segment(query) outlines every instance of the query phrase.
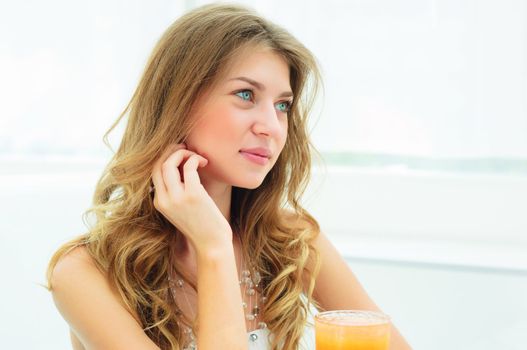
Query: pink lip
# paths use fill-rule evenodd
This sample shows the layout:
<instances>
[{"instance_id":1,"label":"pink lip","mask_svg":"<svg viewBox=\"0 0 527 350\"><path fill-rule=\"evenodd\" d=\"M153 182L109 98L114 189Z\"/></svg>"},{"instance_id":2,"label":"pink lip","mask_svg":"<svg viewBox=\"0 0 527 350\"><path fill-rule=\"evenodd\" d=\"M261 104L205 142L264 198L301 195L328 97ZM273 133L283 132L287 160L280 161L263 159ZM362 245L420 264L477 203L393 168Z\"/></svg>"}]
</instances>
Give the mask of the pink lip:
<instances>
[{"instance_id":1,"label":"pink lip","mask_svg":"<svg viewBox=\"0 0 527 350\"><path fill-rule=\"evenodd\" d=\"M240 151L241 154L247 159L255 163L260 165L264 165L268 163L269 162L269 158L264 156L256 155L258 154L251 153L244 151Z\"/></svg>"},{"instance_id":2,"label":"pink lip","mask_svg":"<svg viewBox=\"0 0 527 350\"><path fill-rule=\"evenodd\" d=\"M258 148L242 149L239 151L242 152L249 153L263 157L269 158L271 157L271 153L269 149L261 147L256 147Z\"/></svg>"}]
</instances>

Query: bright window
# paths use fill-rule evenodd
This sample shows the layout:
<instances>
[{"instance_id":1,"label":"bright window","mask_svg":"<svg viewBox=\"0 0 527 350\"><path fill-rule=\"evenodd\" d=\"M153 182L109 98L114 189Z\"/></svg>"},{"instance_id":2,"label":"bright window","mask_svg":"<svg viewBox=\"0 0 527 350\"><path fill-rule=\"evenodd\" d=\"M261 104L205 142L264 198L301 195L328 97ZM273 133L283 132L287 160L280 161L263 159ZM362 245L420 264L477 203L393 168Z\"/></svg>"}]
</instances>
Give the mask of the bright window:
<instances>
[{"instance_id":1,"label":"bright window","mask_svg":"<svg viewBox=\"0 0 527 350\"><path fill-rule=\"evenodd\" d=\"M526 173L527 142L527 4L523 1L396 1L386 0L364 1L276 1L241 1L288 29L316 54L322 66L326 89L321 112L313 116L313 137L316 145L330 162L354 165L401 165L406 167L445 170ZM49 2L10 2L6 11L0 11L0 39L5 44L0 52L0 93L3 99L3 111L0 120L0 154L42 155L46 154L104 156L108 153L100 138L123 109L131 96L153 45L170 22L185 10L209 1L164 1L136 2L123 6L116 2L91 2L81 5L57 0ZM112 137L115 146L119 138L118 130Z\"/></svg>"}]
</instances>

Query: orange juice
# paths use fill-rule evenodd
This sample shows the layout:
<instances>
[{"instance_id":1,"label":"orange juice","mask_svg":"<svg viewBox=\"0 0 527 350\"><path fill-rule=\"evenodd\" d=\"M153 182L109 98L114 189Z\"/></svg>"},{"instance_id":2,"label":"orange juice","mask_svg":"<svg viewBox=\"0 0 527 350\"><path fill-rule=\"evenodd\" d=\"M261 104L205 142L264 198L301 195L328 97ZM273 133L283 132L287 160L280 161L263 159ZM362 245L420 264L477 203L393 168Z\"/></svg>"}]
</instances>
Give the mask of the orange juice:
<instances>
[{"instance_id":1,"label":"orange juice","mask_svg":"<svg viewBox=\"0 0 527 350\"><path fill-rule=\"evenodd\" d=\"M316 350L387 350L389 346L390 326L390 322L389 317L381 313L370 311L337 310L318 313L315 318Z\"/></svg>"}]
</instances>

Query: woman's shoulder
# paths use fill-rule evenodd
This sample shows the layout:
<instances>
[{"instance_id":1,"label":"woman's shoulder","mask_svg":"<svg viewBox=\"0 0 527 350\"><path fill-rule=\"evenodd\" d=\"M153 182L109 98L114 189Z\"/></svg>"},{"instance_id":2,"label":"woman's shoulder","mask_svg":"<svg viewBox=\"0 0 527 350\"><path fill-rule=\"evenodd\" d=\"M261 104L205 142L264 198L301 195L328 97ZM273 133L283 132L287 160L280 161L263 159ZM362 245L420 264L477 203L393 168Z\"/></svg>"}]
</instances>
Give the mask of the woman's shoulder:
<instances>
[{"instance_id":1,"label":"woman's shoulder","mask_svg":"<svg viewBox=\"0 0 527 350\"><path fill-rule=\"evenodd\" d=\"M68 285L71 281L81 277L87 281L96 280L100 283L105 282L107 279L106 273L99 268L94 259L90 254L87 247L84 245L79 245L63 253L57 260L50 274L49 279L50 286L52 293L60 285Z\"/></svg>"},{"instance_id":2,"label":"woman's shoulder","mask_svg":"<svg viewBox=\"0 0 527 350\"><path fill-rule=\"evenodd\" d=\"M99 271L99 274L103 274L96 267L96 265L93 259L90 255L86 246L77 246L62 255L57 261L53 269L51 276L51 288L57 282L69 277L73 274Z\"/></svg>"},{"instance_id":3,"label":"woman's shoulder","mask_svg":"<svg viewBox=\"0 0 527 350\"><path fill-rule=\"evenodd\" d=\"M287 208L280 209L280 214L282 219L290 224L294 225L295 227L303 229L307 228L316 229L318 230L318 224L312 216L308 214L299 213L291 209Z\"/></svg>"},{"instance_id":4,"label":"woman's shoulder","mask_svg":"<svg viewBox=\"0 0 527 350\"><path fill-rule=\"evenodd\" d=\"M141 343L145 349L157 349L145 334L137 317L128 310L116 289L111 284L107 274L99 269L94 260L90 255L86 247L77 247L60 257L55 266L51 278L51 289L54 301L57 308L70 327L74 330L77 337L85 346L99 348L131 348Z\"/></svg>"},{"instance_id":5,"label":"woman's shoulder","mask_svg":"<svg viewBox=\"0 0 527 350\"><path fill-rule=\"evenodd\" d=\"M282 221L286 227L287 227L297 234L300 233L304 242L316 249L316 247L322 233L319 225L315 218L308 213L307 212L303 213L302 212L298 213L290 209L282 209L281 212Z\"/></svg>"},{"instance_id":6,"label":"woman's shoulder","mask_svg":"<svg viewBox=\"0 0 527 350\"><path fill-rule=\"evenodd\" d=\"M78 246L64 253L57 261L50 275L50 288L55 302L60 309L63 304L67 306L72 299L78 298L81 294L86 295L87 293L94 294L104 293L105 291L110 290L106 274L99 269L85 246Z\"/></svg>"},{"instance_id":7,"label":"woman's shoulder","mask_svg":"<svg viewBox=\"0 0 527 350\"><path fill-rule=\"evenodd\" d=\"M77 293L97 295L107 295L117 300L121 298L111 283L106 272L101 269L90 254L86 245L80 245L68 251L59 258L52 272L50 280L51 284L51 290L54 297L59 298L63 296L67 297L71 294Z\"/></svg>"},{"instance_id":8,"label":"woman's shoulder","mask_svg":"<svg viewBox=\"0 0 527 350\"><path fill-rule=\"evenodd\" d=\"M84 244L83 245L79 245L75 247L63 255L59 261L65 261L69 262L74 261L85 264L93 265L94 267L94 262L88 251L88 247Z\"/></svg>"}]
</instances>

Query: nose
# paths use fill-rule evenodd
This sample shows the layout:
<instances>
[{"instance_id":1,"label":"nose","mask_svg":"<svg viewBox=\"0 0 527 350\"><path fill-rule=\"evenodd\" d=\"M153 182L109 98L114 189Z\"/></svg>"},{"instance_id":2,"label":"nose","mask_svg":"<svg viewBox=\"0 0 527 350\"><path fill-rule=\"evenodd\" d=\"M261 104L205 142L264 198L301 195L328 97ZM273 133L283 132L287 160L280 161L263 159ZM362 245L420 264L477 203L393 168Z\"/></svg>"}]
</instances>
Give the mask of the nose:
<instances>
[{"instance_id":1,"label":"nose","mask_svg":"<svg viewBox=\"0 0 527 350\"><path fill-rule=\"evenodd\" d=\"M252 127L253 132L260 135L271 136L279 135L282 131L283 126L279 118L277 110L276 110L273 102L266 103L262 103L259 107L254 110L255 114L255 118Z\"/></svg>"}]
</instances>

